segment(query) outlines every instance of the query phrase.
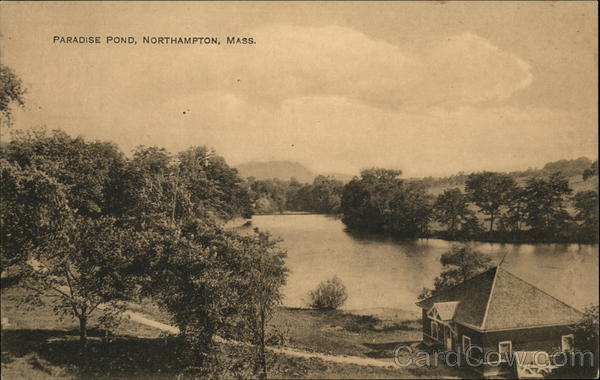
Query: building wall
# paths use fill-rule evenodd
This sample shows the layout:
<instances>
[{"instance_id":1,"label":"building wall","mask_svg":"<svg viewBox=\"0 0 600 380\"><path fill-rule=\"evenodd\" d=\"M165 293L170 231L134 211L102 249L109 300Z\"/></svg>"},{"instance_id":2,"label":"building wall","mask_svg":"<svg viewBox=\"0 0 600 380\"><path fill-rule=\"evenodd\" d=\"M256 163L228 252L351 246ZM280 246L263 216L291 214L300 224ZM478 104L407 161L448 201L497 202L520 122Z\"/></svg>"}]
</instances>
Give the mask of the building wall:
<instances>
[{"instance_id":1,"label":"building wall","mask_svg":"<svg viewBox=\"0 0 600 380\"><path fill-rule=\"evenodd\" d=\"M497 352L499 349L498 344L502 341L510 341L512 344L512 351L544 351L550 354L561 349L561 339L563 335L567 335L572 333L568 326L556 326L552 327L546 327L490 332L482 334L484 352ZM503 363L499 366L491 365L484 365L484 376L488 377L503 376L514 376L514 369ZM489 360L497 360L497 355L492 355Z\"/></svg>"},{"instance_id":2,"label":"building wall","mask_svg":"<svg viewBox=\"0 0 600 380\"><path fill-rule=\"evenodd\" d=\"M568 326L555 326L551 327L545 327L525 329L511 330L485 333L483 341L485 351L498 351L498 342L505 341L512 341L512 351L545 351L549 353L561 350L561 337L572 333Z\"/></svg>"},{"instance_id":3,"label":"building wall","mask_svg":"<svg viewBox=\"0 0 600 380\"><path fill-rule=\"evenodd\" d=\"M457 324L457 342L459 346L460 352L464 352L463 343L463 336L468 336L471 340L471 346L476 346L481 348L481 350L475 349L471 350L471 357L476 360L483 359L484 343L482 335L480 332L459 324Z\"/></svg>"},{"instance_id":4,"label":"building wall","mask_svg":"<svg viewBox=\"0 0 600 380\"><path fill-rule=\"evenodd\" d=\"M472 350L471 362L474 363L480 360L485 362L485 353L492 351L497 352L499 348L498 345L500 341L511 341L513 351L544 351L550 353L561 350L561 339L563 335L567 335L572 333L569 326L558 326L511 330L483 333L459 324L456 324L458 350L462 355L463 349L462 344L464 335L468 336L471 340L471 345L481 347L481 350ZM509 375L513 372L513 369L504 364L497 366L482 365L481 367L474 367L467 365L463 357L464 366L469 368L486 377ZM431 335L431 320L427 315L426 310L422 309L423 335L424 340L432 342ZM490 359L495 360L497 356L493 355ZM442 332L442 326L440 326L440 332Z\"/></svg>"}]
</instances>

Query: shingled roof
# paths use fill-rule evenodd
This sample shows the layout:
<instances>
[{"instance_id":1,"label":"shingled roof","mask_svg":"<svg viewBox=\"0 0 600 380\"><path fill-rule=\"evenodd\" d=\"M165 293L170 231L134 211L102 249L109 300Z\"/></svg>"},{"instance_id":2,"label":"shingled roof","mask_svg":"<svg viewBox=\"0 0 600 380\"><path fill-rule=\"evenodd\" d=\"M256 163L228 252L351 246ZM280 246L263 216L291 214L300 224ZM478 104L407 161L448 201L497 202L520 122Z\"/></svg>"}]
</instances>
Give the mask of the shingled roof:
<instances>
[{"instance_id":1,"label":"shingled roof","mask_svg":"<svg viewBox=\"0 0 600 380\"><path fill-rule=\"evenodd\" d=\"M442 291L429 298L416 303L422 308L429 309L436 303L458 301L454 315L454 321L470 327L474 327L482 331L553 325L570 324L578 321L582 315L579 311L500 267L495 267L462 283Z\"/></svg>"}]
</instances>

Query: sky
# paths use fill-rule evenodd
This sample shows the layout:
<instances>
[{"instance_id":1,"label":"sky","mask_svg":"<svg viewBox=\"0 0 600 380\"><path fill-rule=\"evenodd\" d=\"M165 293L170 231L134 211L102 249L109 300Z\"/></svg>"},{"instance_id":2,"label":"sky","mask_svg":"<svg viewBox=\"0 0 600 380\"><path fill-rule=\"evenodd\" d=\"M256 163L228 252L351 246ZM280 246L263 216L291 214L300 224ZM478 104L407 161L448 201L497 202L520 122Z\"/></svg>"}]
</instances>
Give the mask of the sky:
<instances>
[{"instance_id":1,"label":"sky","mask_svg":"<svg viewBox=\"0 0 600 380\"><path fill-rule=\"evenodd\" d=\"M564 158L597 157L598 92L597 3L590 2L282 2L170 3L154 2L0 3L0 63L11 66L27 87L26 107L15 111L13 130L44 126L93 139L114 141L126 154L139 145L159 145L175 153L193 145L208 145L233 165L251 161L285 160L298 162L317 172L358 173L361 169L375 166L402 170L406 176L444 175L482 170L521 170ZM218 36L221 45L143 45L142 36ZM101 36L102 44L53 44L53 36ZM135 45L104 43L106 36L132 36L139 42ZM254 45L226 45L226 36L253 37Z\"/></svg>"}]
</instances>

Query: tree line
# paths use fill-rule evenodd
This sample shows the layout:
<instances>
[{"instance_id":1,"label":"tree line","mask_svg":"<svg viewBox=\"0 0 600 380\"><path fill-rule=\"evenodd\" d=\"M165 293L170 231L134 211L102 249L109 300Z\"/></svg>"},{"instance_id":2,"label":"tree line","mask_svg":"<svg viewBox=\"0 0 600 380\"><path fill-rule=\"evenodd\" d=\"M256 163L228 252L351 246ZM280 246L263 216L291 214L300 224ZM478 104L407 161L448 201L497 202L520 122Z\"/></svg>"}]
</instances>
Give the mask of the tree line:
<instances>
[{"instance_id":1,"label":"tree line","mask_svg":"<svg viewBox=\"0 0 600 380\"><path fill-rule=\"evenodd\" d=\"M221 228L222 222L238 216L249 216L252 211L252 202L245 183L215 152L204 147L192 147L175 155L159 147L139 147L128 158L112 143L74 138L61 131L34 130L27 132L15 132L14 138L0 148L0 219L2 272L27 291L24 302L48 304L58 314L79 320L82 363L87 363L87 335L91 323L108 328L116 324L127 303L148 296L171 316L186 346L186 364L207 375L223 374L223 368L216 369L216 336L247 342L252 350L242 358L249 372L242 376L265 377L267 372L265 347L269 339L266 328L275 307L281 300L281 287L286 280L285 252L270 236L257 230L241 235Z\"/></svg>"},{"instance_id":2,"label":"tree line","mask_svg":"<svg viewBox=\"0 0 600 380\"><path fill-rule=\"evenodd\" d=\"M435 236L452 240L526 241L537 242L598 242L598 192L593 190L581 191L574 194L567 179L559 172L544 176L529 177L520 183L510 174L485 171L470 174L465 177L464 192L460 187L448 188L435 197L427 191L428 186L421 181L400 179L401 171L384 169L367 169L343 187L340 208L343 223L352 231L379 233L401 238L411 238ZM597 176L597 160L583 173L584 181Z\"/></svg>"},{"instance_id":3,"label":"tree line","mask_svg":"<svg viewBox=\"0 0 600 380\"><path fill-rule=\"evenodd\" d=\"M546 164L542 170L529 169L523 172L502 173L487 171L441 178L401 179L401 171L375 168L364 171L347 184L328 176L319 176L311 183L301 184L293 178L287 181L275 178L259 180L249 176L247 184L254 212L259 214L298 211L340 215L344 223L350 231L377 233L405 239L434 236L450 240L476 240L524 242L597 242L598 214L598 189L573 192L564 171L570 176L580 175L583 183L597 181L597 162L585 158L574 160L562 160ZM435 186L447 187L436 197L428 191Z\"/></svg>"},{"instance_id":4,"label":"tree line","mask_svg":"<svg viewBox=\"0 0 600 380\"><path fill-rule=\"evenodd\" d=\"M272 213L282 213L286 211L298 211L328 214L335 214L339 213L340 209L342 190L344 186L342 182L330 176L319 175L314 179L312 183L301 183L294 178L286 181L275 178L258 180L253 177L248 177L248 188L254 209L254 212L259 214Z\"/></svg>"}]
</instances>

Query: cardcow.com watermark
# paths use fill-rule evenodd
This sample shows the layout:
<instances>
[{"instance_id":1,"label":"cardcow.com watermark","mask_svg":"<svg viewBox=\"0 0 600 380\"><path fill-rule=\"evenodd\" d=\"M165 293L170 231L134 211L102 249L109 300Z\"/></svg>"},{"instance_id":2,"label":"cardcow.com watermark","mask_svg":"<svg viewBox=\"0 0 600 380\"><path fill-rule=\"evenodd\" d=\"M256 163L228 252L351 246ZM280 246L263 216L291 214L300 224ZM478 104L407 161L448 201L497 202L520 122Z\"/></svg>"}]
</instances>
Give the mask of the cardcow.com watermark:
<instances>
[{"instance_id":1,"label":"cardcow.com watermark","mask_svg":"<svg viewBox=\"0 0 600 380\"><path fill-rule=\"evenodd\" d=\"M466 366L478 367L484 364L493 367L495 366L506 365L512 366L516 364L520 366L527 365L534 365L540 367L561 367L566 365L583 367L588 366L592 366L594 362L594 354L590 351L565 352L561 351L557 351L553 353L548 353L544 351L517 351L510 354L506 352L501 353L493 350L484 352L482 348L478 346L471 346L466 352L456 351L437 351L429 352L417 350L410 346L403 345L399 345L395 348L394 355L394 361L397 366L402 367L412 366L425 367L434 367L441 363L447 366L455 367Z\"/></svg>"}]
</instances>

